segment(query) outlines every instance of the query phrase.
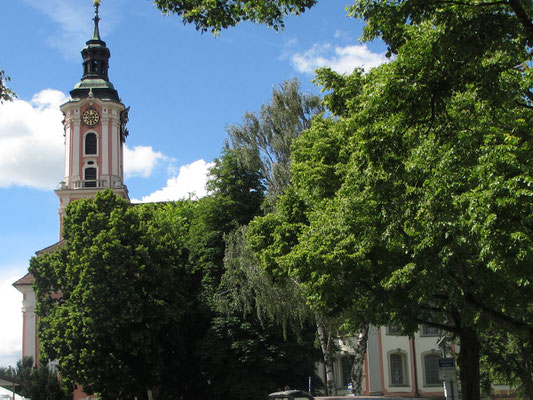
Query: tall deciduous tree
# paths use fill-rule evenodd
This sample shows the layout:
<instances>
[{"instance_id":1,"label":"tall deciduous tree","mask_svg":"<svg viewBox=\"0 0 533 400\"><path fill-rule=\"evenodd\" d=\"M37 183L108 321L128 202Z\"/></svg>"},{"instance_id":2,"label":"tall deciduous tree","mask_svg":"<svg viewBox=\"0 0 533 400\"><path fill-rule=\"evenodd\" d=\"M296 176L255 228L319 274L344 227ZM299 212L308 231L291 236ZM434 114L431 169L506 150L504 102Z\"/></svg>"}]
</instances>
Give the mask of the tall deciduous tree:
<instances>
[{"instance_id":1,"label":"tall deciduous tree","mask_svg":"<svg viewBox=\"0 0 533 400\"><path fill-rule=\"evenodd\" d=\"M276 199L286 191L290 181L291 151L292 142L311 126L312 117L324 111L320 96L301 94L299 81L294 79L286 82L274 89L271 101L263 105L259 113L245 113L243 125L229 127L228 131L232 143L237 153L250 168L260 168L265 178L266 188L265 210L285 206ZM333 365L336 349L334 342L335 334L338 328L337 320L329 318L316 309L312 310L301 295L301 289L297 280L283 278L279 275L274 276L271 271L260 268L258 259L252 255L243 240L245 228L233 235L227 237L228 247L230 251L226 252L224 284L231 296L226 296L234 305L239 303L245 313L254 308L260 318L277 321L285 327L289 325L297 331L305 321L310 321L315 325L323 355L323 359L326 371L326 386L328 394L336 394ZM298 219L304 214L298 213L287 220L274 222L285 226L287 222L296 226L303 222Z\"/></svg>"},{"instance_id":2,"label":"tall deciduous tree","mask_svg":"<svg viewBox=\"0 0 533 400\"><path fill-rule=\"evenodd\" d=\"M329 92L325 101L339 119L318 121L296 143L293 158L294 199L303 205L308 223L294 234L270 223L271 216L252 224L252 237L264 263L301 281L307 298L333 311L371 317L373 323L382 323L392 318L401 322L409 333L423 322L453 332L461 341L459 360L464 398L479 399L479 334L490 328L486 321L501 324L527 338L531 337L531 304L516 300L532 298L532 271L533 197L531 70L531 3L518 1L476 2L407 1L387 2L369 0L356 2L351 11L367 20L366 38L383 37L397 58L365 75L358 71L346 78L325 69L317 77ZM282 221L289 217L280 209L275 219Z\"/></svg>"},{"instance_id":3,"label":"tall deciduous tree","mask_svg":"<svg viewBox=\"0 0 533 400\"><path fill-rule=\"evenodd\" d=\"M248 223L252 218L260 213L260 207L264 198L264 189L261 172L258 168L251 169L240 160L235 150L229 148L229 145L225 144L221 156L214 161L214 165L210 172L210 177L207 185L210 195L199 200L194 215L188 240L188 247L190 251L191 263L202 271L204 283L204 290L208 297L212 296L219 284L224 270L223 265L225 248L224 237L240 226Z\"/></svg>"},{"instance_id":4,"label":"tall deciduous tree","mask_svg":"<svg viewBox=\"0 0 533 400\"><path fill-rule=\"evenodd\" d=\"M293 79L284 82L273 90L272 97L270 101L262 106L259 112L245 112L242 125L232 125L227 128L233 147L237 149L237 153L251 169L261 168L266 183L267 197L272 200L283 192L289 183L290 173L291 146L293 141L305 130L311 126L312 117L324 111L320 96L301 93L298 79Z\"/></svg>"},{"instance_id":5,"label":"tall deciduous tree","mask_svg":"<svg viewBox=\"0 0 533 400\"><path fill-rule=\"evenodd\" d=\"M183 393L186 383L172 378L187 369L187 343L195 328L189 321L193 312L196 286L195 278L188 267L188 253L184 245L189 223L188 217L190 204L186 202L173 205L138 205L133 207L125 200L108 191L97 193L94 199L79 200L68 205L64 222L64 244L55 251L32 259L30 269L35 277L35 288L38 299L37 313L40 317L39 331L42 361L57 359L63 382L67 384L82 384L85 391L98 393L104 399L146 397L149 390L156 396L170 383L178 393Z\"/></svg>"},{"instance_id":6,"label":"tall deciduous tree","mask_svg":"<svg viewBox=\"0 0 533 400\"><path fill-rule=\"evenodd\" d=\"M191 250L191 262L203 275L202 301L208 306L204 309L210 321L206 334L199 340L196 353L207 388L206 395L223 399L253 399L266 396L269 392L287 385L305 386L308 377L313 375L316 353L313 348L313 338L305 335L298 337L290 332L284 338L282 329L277 325L258 317L257 313L244 313L235 307L222 307L234 286L226 284L228 280L224 266L224 256L233 251L226 248L228 242L224 239L241 231L252 218L260 213L264 194L261 172L259 168L251 168L238 157L238 150L225 146L222 155L216 160L208 181L209 196L199 200L191 228L188 242Z\"/></svg>"}]
</instances>

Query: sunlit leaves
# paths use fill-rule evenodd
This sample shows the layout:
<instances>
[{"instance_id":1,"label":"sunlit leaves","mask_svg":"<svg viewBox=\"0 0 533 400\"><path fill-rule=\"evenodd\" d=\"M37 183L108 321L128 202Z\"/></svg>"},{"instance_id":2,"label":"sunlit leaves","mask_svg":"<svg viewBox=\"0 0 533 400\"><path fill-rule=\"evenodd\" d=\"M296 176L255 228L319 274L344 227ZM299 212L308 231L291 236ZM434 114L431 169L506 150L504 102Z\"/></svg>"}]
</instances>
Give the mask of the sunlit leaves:
<instances>
[{"instance_id":1,"label":"sunlit leaves","mask_svg":"<svg viewBox=\"0 0 533 400\"><path fill-rule=\"evenodd\" d=\"M289 15L297 15L304 12L315 4L317 0L230 0L226 1L210 0L155 0L154 4L165 14L176 14L182 17L184 22L193 24L200 31L211 31L216 34L221 30L234 26L243 21L250 21L256 23L264 24L277 30L284 29L284 18Z\"/></svg>"}]
</instances>

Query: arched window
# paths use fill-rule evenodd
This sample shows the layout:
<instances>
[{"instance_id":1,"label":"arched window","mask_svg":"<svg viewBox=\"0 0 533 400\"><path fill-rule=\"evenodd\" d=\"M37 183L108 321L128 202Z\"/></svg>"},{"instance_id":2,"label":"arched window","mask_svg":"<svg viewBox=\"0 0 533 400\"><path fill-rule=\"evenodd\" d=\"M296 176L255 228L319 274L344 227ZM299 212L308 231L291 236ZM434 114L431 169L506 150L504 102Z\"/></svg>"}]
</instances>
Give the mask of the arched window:
<instances>
[{"instance_id":1,"label":"arched window","mask_svg":"<svg viewBox=\"0 0 533 400\"><path fill-rule=\"evenodd\" d=\"M85 169L84 174L84 187L96 187L96 178L97 172L96 168L92 167L89 167Z\"/></svg>"},{"instance_id":2,"label":"arched window","mask_svg":"<svg viewBox=\"0 0 533 400\"><path fill-rule=\"evenodd\" d=\"M95 133L90 132L86 134L85 139L85 154L88 155L92 155L97 154L97 137Z\"/></svg>"},{"instance_id":3,"label":"arched window","mask_svg":"<svg viewBox=\"0 0 533 400\"><path fill-rule=\"evenodd\" d=\"M405 373L406 369L405 355L402 353L392 353L389 355L390 377L390 381L391 385L406 385L407 383L406 377Z\"/></svg>"},{"instance_id":4,"label":"arched window","mask_svg":"<svg viewBox=\"0 0 533 400\"><path fill-rule=\"evenodd\" d=\"M438 365L439 355L435 353L430 353L423 356L424 370L424 385L440 385L439 376L439 369Z\"/></svg>"}]
</instances>

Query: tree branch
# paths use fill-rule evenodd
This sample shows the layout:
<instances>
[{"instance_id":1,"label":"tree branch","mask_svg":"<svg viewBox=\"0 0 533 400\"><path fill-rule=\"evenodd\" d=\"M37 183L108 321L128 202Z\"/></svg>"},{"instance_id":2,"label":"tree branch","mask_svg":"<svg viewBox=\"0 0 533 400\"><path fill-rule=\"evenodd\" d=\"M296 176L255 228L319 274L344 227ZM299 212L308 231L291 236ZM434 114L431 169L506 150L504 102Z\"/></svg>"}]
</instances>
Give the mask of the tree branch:
<instances>
[{"instance_id":1,"label":"tree branch","mask_svg":"<svg viewBox=\"0 0 533 400\"><path fill-rule=\"evenodd\" d=\"M472 293L465 293L464 297L467 304L471 306L475 309L481 312L495 322L504 324L504 325L514 329L526 329L531 332L533 328L527 323L523 321L518 320L508 315L496 310L490 308L478 301Z\"/></svg>"},{"instance_id":2,"label":"tree branch","mask_svg":"<svg viewBox=\"0 0 533 400\"><path fill-rule=\"evenodd\" d=\"M527 14L522 4L521 5L521 0L508 0L509 5L518 19L519 23L523 26L525 31L528 38L529 44L532 45L533 43L533 23L531 19Z\"/></svg>"},{"instance_id":3,"label":"tree branch","mask_svg":"<svg viewBox=\"0 0 533 400\"><path fill-rule=\"evenodd\" d=\"M484 7L488 6L488 7L496 5L506 5L508 4L507 0L496 1L492 2L484 2L474 3L474 4L462 1L446 0L439 0L441 1L436 1L436 3L446 4L450 4L466 6L473 7Z\"/></svg>"},{"instance_id":4,"label":"tree branch","mask_svg":"<svg viewBox=\"0 0 533 400\"><path fill-rule=\"evenodd\" d=\"M420 324L426 325L440 329L445 331L450 332L455 334L460 332L459 328L455 327L457 326L452 326L434 322L432 321L425 320L420 318L415 318L415 321Z\"/></svg>"},{"instance_id":5,"label":"tree branch","mask_svg":"<svg viewBox=\"0 0 533 400\"><path fill-rule=\"evenodd\" d=\"M529 105L525 103L516 102L517 105L523 107L527 108L528 109L533 110L533 106Z\"/></svg>"}]
</instances>

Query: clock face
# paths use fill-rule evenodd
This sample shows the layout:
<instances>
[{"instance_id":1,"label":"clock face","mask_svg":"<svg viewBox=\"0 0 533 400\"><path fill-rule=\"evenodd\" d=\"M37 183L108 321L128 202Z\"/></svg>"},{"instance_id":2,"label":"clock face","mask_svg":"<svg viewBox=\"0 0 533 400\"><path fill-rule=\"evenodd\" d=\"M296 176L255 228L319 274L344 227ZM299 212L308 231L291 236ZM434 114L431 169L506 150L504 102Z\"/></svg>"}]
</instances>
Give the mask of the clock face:
<instances>
[{"instance_id":1,"label":"clock face","mask_svg":"<svg viewBox=\"0 0 533 400\"><path fill-rule=\"evenodd\" d=\"M90 109L83 113L82 119L85 124L89 126L93 126L97 124L99 121L100 117L99 113L96 110Z\"/></svg>"}]
</instances>

